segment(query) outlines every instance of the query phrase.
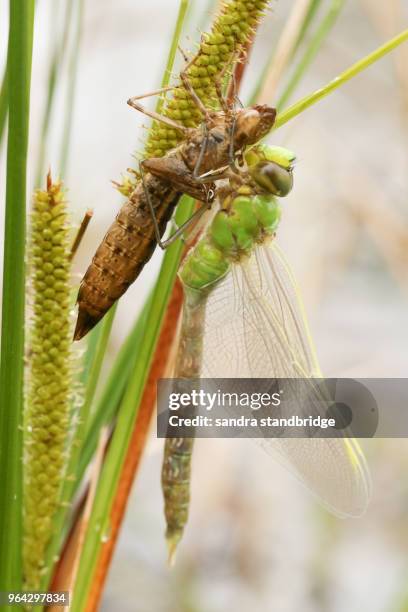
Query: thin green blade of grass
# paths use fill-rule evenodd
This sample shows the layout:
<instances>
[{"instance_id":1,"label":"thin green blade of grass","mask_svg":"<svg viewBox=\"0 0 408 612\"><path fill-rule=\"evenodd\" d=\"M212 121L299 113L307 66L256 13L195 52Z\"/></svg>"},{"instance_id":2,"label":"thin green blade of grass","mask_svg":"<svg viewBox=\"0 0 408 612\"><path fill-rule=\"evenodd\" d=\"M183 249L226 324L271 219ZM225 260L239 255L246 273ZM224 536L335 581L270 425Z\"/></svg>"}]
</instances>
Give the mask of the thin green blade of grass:
<instances>
[{"instance_id":1,"label":"thin green blade of grass","mask_svg":"<svg viewBox=\"0 0 408 612\"><path fill-rule=\"evenodd\" d=\"M54 107L57 86L61 76L62 64L66 54L70 34L72 27L74 2L67 2L64 16L62 37L56 34L56 26L55 19L58 15L58 10L54 10L51 26L51 41L55 43L48 71L48 84L46 102L44 106L41 128L40 145L37 162L36 177L36 187L40 186L43 181L47 141L51 125L51 120Z\"/></svg>"},{"instance_id":2,"label":"thin green blade of grass","mask_svg":"<svg viewBox=\"0 0 408 612\"><path fill-rule=\"evenodd\" d=\"M190 0L182 0L180 4L179 12L176 23L175 29L173 33L171 45L162 79L160 87L163 88L169 85L170 80L177 52L179 48L178 43L180 39L184 25L190 6ZM164 104L164 98L160 97L156 106L156 112L160 114Z\"/></svg>"},{"instance_id":3,"label":"thin green blade of grass","mask_svg":"<svg viewBox=\"0 0 408 612\"><path fill-rule=\"evenodd\" d=\"M398 35L394 37L378 48L354 64L323 87L304 97L280 113L278 115L274 125L273 130L277 129L322 99L380 59L397 47L408 40L408 28Z\"/></svg>"},{"instance_id":4,"label":"thin green blade of grass","mask_svg":"<svg viewBox=\"0 0 408 612\"><path fill-rule=\"evenodd\" d=\"M27 151L29 132L29 112L34 16L34 0L11 0L7 70L9 119L7 158L6 209L5 229L1 357L0 372L0 479L2 490L0 502L0 591L21 591L22 579L22 456L23 380L25 283L26 182ZM4 610L16 610L15 606L5 605Z\"/></svg>"},{"instance_id":5,"label":"thin green blade of grass","mask_svg":"<svg viewBox=\"0 0 408 612\"><path fill-rule=\"evenodd\" d=\"M144 305L142 311L122 346L108 376L105 386L97 403L93 417L88 429L77 467L77 482L80 482L96 450L101 429L104 425L112 422L116 415L124 392L129 380L129 376L135 365L140 349L142 336L152 301L151 295Z\"/></svg>"},{"instance_id":6,"label":"thin green blade of grass","mask_svg":"<svg viewBox=\"0 0 408 612\"><path fill-rule=\"evenodd\" d=\"M116 491L115 485L119 476L132 432L134 423L149 370L165 310L172 290L184 246L179 240L171 246L166 253L152 299L152 305L148 314L140 346L140 353L130 378L119 412L117 422L100 478L82 552L71 612L78 612L84 609L100 547L103 541L103 535L109 533L109 514ZM191 216L194 203L191 198L183 197L176 215L176 222L179 226Z\"/></svg>"},{"instance_id":7,"label":"thin green blade of grass","mask_svg":"<svg viewBox=\"0 0 408 612\"><path fill-rule=\"evenodd\" d=\"M301 59L295 68L291 77L278 101L277 106L278 111L285 105L293 93L307 69L314 60L328 34L334 26L341 11L344 5L344 0L332 0L331 5L318 27L306 49Z\"/></svg>"},{"instance_id":8,"label":"thin green blade of grass","mask_svg":"<svg viewBox=\"0 0 408 612\"><path fill-rule=\"evenodd\" d=\"M90 374L95 353L97 350L100 335L101 337L103 320L100 324L96 325L94 329L89 333L86 345L86 350L82 362L82 366L80 374L80 381L83 387L86 388L88 378Z\"/></svg>"},{"instance_id":9,"label":"thin green blade of grass","mask_svg":"<svg viewBox=\"0 0 408 612\"><path fill-rule=\"evenodd\" d=\"M75 36L68 69L69 75L68 91L67 93L65 119L63 130L59 168L61 176L65 177L67 168L71 139L73 114L75 102L76 87L82 37L83 29L83 20L85 0L77 0L77 7Z\"/></svg>"},{"instance_id":10,"label":"thin green blade of grass","mask_svg":"<svg viewBox=\"0 0 408 612\"><path fill-rule=\"evenodd\" d=\"M310 0L310 3L308 11L306 14L302 27L299 33L298 39L295 46L294 53L295 55L296 53L306 37L310 29L314 22L315 18L322 3L322 0Z\"/></svg>"},{"instance_id":11,"label":"thin green blade of grass","mask_svg":"<svg viewBox=\"0 0 408 612\"><path fill-rule=\"evenodd\" d=\"M5 131L8 109L8 90L7 69L6 65L4 72L0 90L0 146L1 146L3 138Z\"/></svg>"},{"instance_id":12,"label":"thin green blade of grass","mask_svg":"<svg viewBox=\"0 0 408 612\"><path fill-rule=\"evenodd\" d=\"M100 333L93 354L93 358L89 370L86 387L85 400L81 412L81 426L78 428L79 432L79 446L82 445L83 437L89 426L90 413L96 390L103 362L109 339L116 310L116 304L110 310L102 323Z\"/></svg>"}]
</instances>

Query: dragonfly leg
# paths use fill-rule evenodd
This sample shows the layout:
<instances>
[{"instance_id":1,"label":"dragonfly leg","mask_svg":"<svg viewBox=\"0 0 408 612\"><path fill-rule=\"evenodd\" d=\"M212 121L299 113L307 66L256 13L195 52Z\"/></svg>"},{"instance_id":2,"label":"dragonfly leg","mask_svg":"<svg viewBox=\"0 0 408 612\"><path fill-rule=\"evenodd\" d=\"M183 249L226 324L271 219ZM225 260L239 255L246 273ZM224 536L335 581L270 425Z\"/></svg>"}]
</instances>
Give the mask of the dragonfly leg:
<instances>
[{"instance_id":1,"label":"dragonfly leg","mask_svg":"<svg viewBox=\"0 0 408 612\"><path fill-rule=\"evenodd\" d=\"M234 69L231 76L231 81L229 85L227 95L226 95L228 102L232 104L234 108L238 105L242 108L244 108L244 105L240 99L237 92L238 92L236 73L236 70ZM243 62L237 55L237 61L235 65Z\"/></svg>"},{"instance_id":2,"label":"dragonfly leg","mask_svg":"<svg viewBox=\"0 0 408 612\"><path fill-rule=\"evenodd\" d=\"M229 174L228 171L230 166L225 166L215 171L211 171L202 175L194 176L194 180L199 184L204 184L211 183L215 181L228 178Z\"/></svg>"},{"instance_id":3,"label":"dragonfly leg","mask_svg":"<svg viewBox=\"0 0 408 612\"><path fill-rule=\"evenodd\" d=\"M140 95L134 96L132 96L131 100L138 100L154 96L159 95L168 91L171 91L177 88L177 86L168 85L170 86L163 87Z\"/></svg>"},{"instance_id":4,"label":"dragonfly leg","mask_svg":"<svg viewBox=\"0 0 408 612\"><path fill-rule=\"evenodd\" d=\"M228 86L226 96L223 92L223 80L230 66L235 66L239 61L239 53L233 52L230 61L227 61L219 76L214 80L215 89L220 106L226 115L233 114L237 101L241 108L245 108L237 94L237 87L235 70L233 69L230 76L231 78L230 82Z\"/></svg>"},{"instance_id":5,"label":"dragonfly leg","mask_svg":"<svg viewBox=\"0 0 408 612\"><path fill-rule=\"evenodd\" d=\"M131 98L127 102L127 104L132 107L155 120L160 122L174 129L181 131L185 136L189 133L190 129L177 122L154 111L147 109L136 100L146 96L136 96Z\"/></svg>"},{"instance_id":6,"label":"dragonfly leg","mask_svg":"<svg viewBox=\"0 0 408 612\"><path fill-rule=\"evenodd\" d=\"M167 240L158 242L159 246L163 249L167 248L176 240L181 237L183 238L183 235L186 229L187 229L202 216L205 212L209 210L209 203L207 202L201 205L181 226L178 226L176 230Z\"/></svg>"},{"instance_id":7,"label":"dragonfly leg","mask_svg":"<svg viewBox=\"0 0 408 612\"><path fill-rule=\"evenodd\" d=\"M178 238L182 235L184 231L208 209L215 195L213 189L209 188L206 200L200 208L184 223L166 240L162 240L159 226L153 204L152 203L150 195L145 182L145 171L143 165L143 160L141 160L139 164L139 170L142 183L146 199L153 224L155 233L155 238L158 245L163 249L167 248Z\"/></svg>"},{"instance_id":8,"label":"dragonfly leg","mask_svg":"<svg viewBox=\"0 0 408 612\"><path fill-rule=\"evenodd\" d=\"M228 101L223 94L222 88L222 84L223 76L220 75L215 81L214 83L216 92L220 105L222 109L226 115L229 114L230 110L231 110L231 106L228 102Z\"/></svg>"},{"instance_id":9,"label":"dragonfly leg","mask_svg":"<svg viewBox=\"0 0 408 612\"><path fill-rule=\"evenodd\" d=\"M232 113L234 109L234 98L231 100L229 96L225 96L222 89L223 83L224 78L230 66L234 64L234 59L236 55L233 51L230 61L227 61L221 72L215 80L214 82L216 94L221 107L227 116ZM235 82L234 70L232 73L232 78Z\"/></svg>"},{"instance_id":10,"label":"dragonfly leg","mask_svg":"<svg viewBox=\"0 0 408 612\"><path fill-rule=\"evenodd\" d=\"M160 246L161 238L160 229L158 224L157 219L151 199L149 192L146 186L145 177L145 172L143 166L143 160L141 160L139 164L139 170L144 192L147 203L152 220L154 228L156 240Z\"/></svg>"},{"instance_id":11,"label":"dragonfly leg","mask_svg":"<svg viewBox=\"0 0 408 612\"><path fill-rule=\"evenodd\" d=\"M182 45L178 45L178 49L181 54L182 55L184 60L186 64L190 61L188 54L181 46Z\"/></svg>"},{"instance_id":12,"label":"dragonfly leg","mask_svg":"<svg viewBox=\"0 0 408 612\"><path fill-rule=\"evenodd\" d=\"M180 78L186 90L189 94L195 104L204 117L206 123L209 123L211 118L210 113L195 91L191 83L187 72L190 66L192 66L196 60L196 56L194 56L192 60L189 61L180 73Z\"/></svg>"},{"instance_id":13,"label":"dragonfly leg","mask_svg":"<svg viewBox=\"0 0 408 612\"><path fill-rule=\"evenodd\" d=\"M180 73L180 78L185 88L198 108L205 118L207 124L210 120L210 112L197 94L189 79L188 70L195 62L198 56L194 56L189 62L187 56L183 50L179 47L179 49L187 63ZM236 55L233 51L230 61L227 61L220 74L215 78L214 83L216 94L222 110L227 114L231 112L233 106L223 94L222 89L222 83L226 73L230 66L234 61Z\"/></svg>"}]
</instances>

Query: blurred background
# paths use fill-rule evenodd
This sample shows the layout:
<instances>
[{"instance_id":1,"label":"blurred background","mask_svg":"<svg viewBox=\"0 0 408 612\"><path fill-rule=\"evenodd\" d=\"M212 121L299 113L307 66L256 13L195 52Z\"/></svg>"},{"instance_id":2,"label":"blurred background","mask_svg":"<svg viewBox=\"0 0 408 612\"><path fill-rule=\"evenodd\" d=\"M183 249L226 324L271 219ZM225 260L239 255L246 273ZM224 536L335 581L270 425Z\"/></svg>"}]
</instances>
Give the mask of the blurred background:
<instances>
[{"instance_id":1,"label":"blurred background","mask_svg":"<svg viewBox=\"0 0 408 612\"><path fill-rule=\"evenodd\" d=\"M366 515L361 519L340 520L329 515L293 478L250 441L197 440L194 459L191 519L174 568L167 569L160 483L162 444L153 431L132 494L101 609L141 612L218 612L222 610L294 612L398 612L408 610L408 445L406 440L375 440L364 443L373 478L373 499ZM298 155L293 193L285 200L279 239L301 287L322 369L326 376L406 377L408 362L408 205L408 44L404 46L272 135L272 142L292 148ZM76 261L77 272L81 275L123 200L111 185L132 163L132 153L142 150L144 117L125 105L128 97L155 89L159 84L178 8L178 0L85 0L74 101L67 101L69 65L61 78L44 160L57 174L61 163L61 142L66 105L72 104L71 140L65 175L74 217L78 223L89 206L95 213ZM316 89L408 25L408 6L404 0L348 0L326 41L291 101ZM37 1L32 87L30 149L30 181L34 187L42 142L41 124L48 90L49 57L57 36L52 24L64 17L68 0ZM261 27L244 81L241 97L245 103L296 2L274 2ZM158 270L161 256L158 252L120 303L109 348L112 359L138 312ZM181 44L191 50L208 22L211 9L208 0L194 0ZM0 49L4 64L7 36L7 0L1 0ZM5 177L4 144L1 153L1 176ZM4 201L4 179L0 186Z\"/></svg>"}]
</instances>

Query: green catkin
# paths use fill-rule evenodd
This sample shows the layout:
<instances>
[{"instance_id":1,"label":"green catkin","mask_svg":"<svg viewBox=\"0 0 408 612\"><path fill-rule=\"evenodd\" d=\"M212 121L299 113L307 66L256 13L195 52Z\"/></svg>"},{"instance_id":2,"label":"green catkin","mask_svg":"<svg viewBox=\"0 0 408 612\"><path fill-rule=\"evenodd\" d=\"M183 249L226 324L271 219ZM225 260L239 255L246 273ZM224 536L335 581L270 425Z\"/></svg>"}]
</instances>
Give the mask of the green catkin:
<instances>
[{"instance_id":1,"label":"green catkin","mask_svg":"<svg viewBox=\"0 0 408 612\"><path fill-rule=\"evenodd\" d=\"M29 254L30 275L29 280L32 311L29 334L27 380L26 389L24 456L24 549L23 553L25 586L26 590L35 590L39 588L46 547L52 535L52 520L58 504L59 492L66 466L68 441L70 434L69 422L72 408L74 359L72 352L72 339L73 323L71 311L70 262L71 229L69 225L64 193L60 182L53 183L48 175L46 191L37 190L34 195L31 219L31 234Z\"/></svg>"},{"instance_id":2,"label":"green catkin","mask_svg":"<svg viewBox=\"0 0 408 612\"><path fill-rule=\"evenodd\" d=\"M218 108L218 102L215 91L215 83L227 65L237 58L239 52L253 37L260 20L270 0L229 0L223 4L210 32L202 35L202 39L194 61L187 70L187 75L196 93L207 108ZM182 85L173 90L172 95L166 99L161 110L161 114L187 127L196 127L202 122L202 116L195 103ZM145 149L145 157L161 157L178 144L183 137L181 133L159 122L154 121L150 129ZM125 176L118 189L123 195L130 196L136 184L135 176Z\"/></svg>"}]
</instances>

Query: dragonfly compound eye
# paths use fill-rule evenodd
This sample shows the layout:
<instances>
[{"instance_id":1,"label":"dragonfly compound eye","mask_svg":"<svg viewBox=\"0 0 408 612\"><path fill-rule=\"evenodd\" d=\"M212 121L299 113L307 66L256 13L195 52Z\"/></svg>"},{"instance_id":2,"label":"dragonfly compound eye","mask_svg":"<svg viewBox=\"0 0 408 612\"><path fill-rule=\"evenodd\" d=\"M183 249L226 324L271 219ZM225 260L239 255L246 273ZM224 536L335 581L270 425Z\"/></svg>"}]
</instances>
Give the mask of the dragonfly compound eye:
<instances>
[{"instance_id":1,"label":"dragonfly compound eye","mask_svg":"<svg viewBox=\"0 0 408 612\"><path fill-rule=\"evenodd\" d=\"M277 163L264 161L266 162L261 162L249 168L249 172L257 184L269 193L282 197L286 196L291 190L293 186L293 177L292 170L284 168Z\"/></svg>"}]
</instances>

